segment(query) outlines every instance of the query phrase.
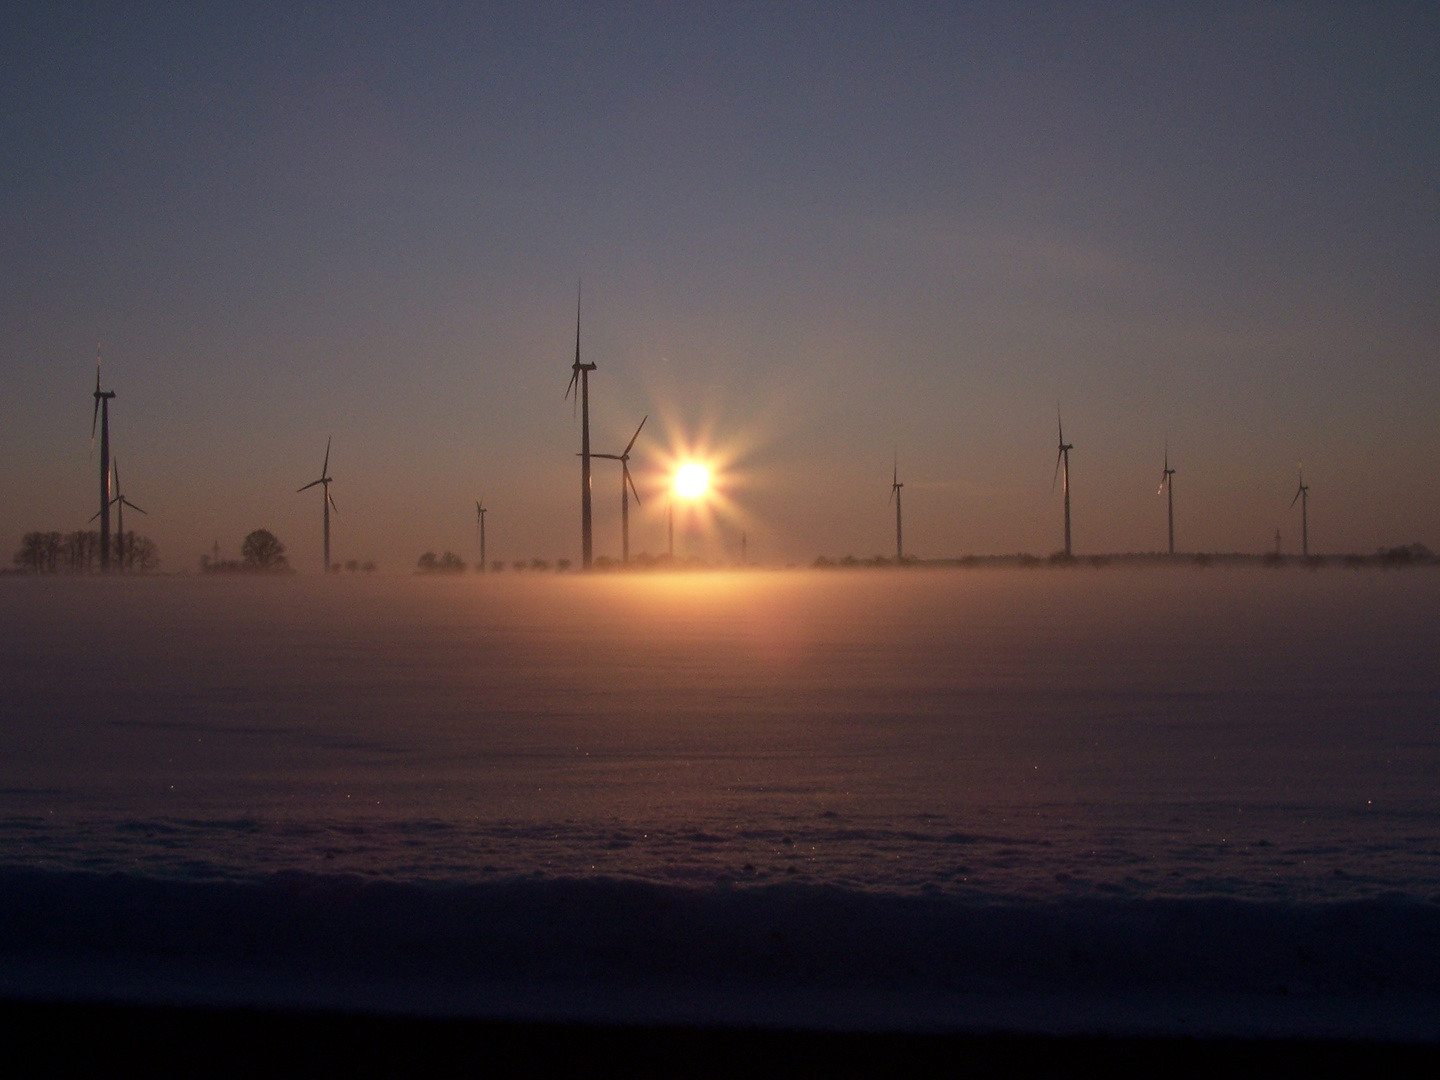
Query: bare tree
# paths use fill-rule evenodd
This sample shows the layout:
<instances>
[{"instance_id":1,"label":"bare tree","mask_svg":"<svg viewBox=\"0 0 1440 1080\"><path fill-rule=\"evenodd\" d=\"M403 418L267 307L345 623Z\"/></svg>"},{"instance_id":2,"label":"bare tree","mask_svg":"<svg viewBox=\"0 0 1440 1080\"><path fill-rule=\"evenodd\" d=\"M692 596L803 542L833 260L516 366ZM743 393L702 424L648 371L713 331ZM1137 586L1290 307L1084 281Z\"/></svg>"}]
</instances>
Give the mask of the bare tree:
<instances>
[{"instance_id":1,"label":"bare tree","mask_svg":"<svg viewBox=\"0 0 1440 1080\"><path fill-rule=\"evenodd\" d=\"M60 560L65 551L65 536L57 531L44 534L45 565L47 572L53 573L57 572Z\"/></svg>"},{"instance_id":2,"label":"bare tree","mask_svg":"<svg viewBox=\"0 0 1440 1080\"><path fill-rule=\"evenodd\" d=\"M127 569L138 570L142 572L152 572L159 567L158 547L150 538L128 533L125 545L125 561Z\"/></svg>"},{"instance_id":3,"label":"bare tree","mask_svg":"<svg viewBox=\"0 0 1440 1080\"><path fill-rule=\"evenodd\" d=\"M36 573L41 572L44 568L44 534L39 532L30 532L23 535L21 545L12 558L15 565Z\"/></svg>"},{"instance_id":4,"label":"bare tree","mask_svg":"<svg viewBox=\"0 0 1440 1080\"><path fill-rule=\"evenodd\" d=\"M246 567L251 569L266 570L281 569L288 566L284 545L271 533L264 529L257 529L248 534L242 542L241 551Z\"/></svg>"}]
</instances>

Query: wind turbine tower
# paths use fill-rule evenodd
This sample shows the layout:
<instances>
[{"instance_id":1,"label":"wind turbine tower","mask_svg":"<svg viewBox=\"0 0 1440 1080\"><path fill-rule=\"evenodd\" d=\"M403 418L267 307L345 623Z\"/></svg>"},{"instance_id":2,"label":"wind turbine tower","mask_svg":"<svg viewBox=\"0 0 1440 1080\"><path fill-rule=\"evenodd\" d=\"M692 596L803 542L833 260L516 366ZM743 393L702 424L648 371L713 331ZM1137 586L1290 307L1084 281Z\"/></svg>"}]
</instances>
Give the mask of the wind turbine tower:
<instances>
[{"instance_id":1,"label":"wind turbine tower","mask_svg":"<svg viewBox=\"0 0 1440 1080\"><path fill-rule=\"evenodd\" d=\"M332 481L328 474L328 457L332 440L327 436L327 445L321 477L297 489L297 493L318 485L322 486L324 562L324 573L328 574L331 570L330 553L330 514L332 507L338 513L329 491L329 486Z\"/></svg>"},{"instance_id":2,"label":"wind turbine tower","mask_svg":"<svg viewBox=\"0 0 1440 1080\"><path fill-rule=\"evenodd\" d=\"M1069 452L1074 448L1072 444L1065 443L1063 435L1063 424L1057 404L1057 425L1059 433L1059 441L1055 475L1052 479L1052 491L1063 467L1064 515L1064 553L1067 558L1072 557L1070 492L1069 473Z\"/></svg>"},{"instance_id":3,"label":"wind turbine tower","mask_svg":"<svg viewBox=\"0 0 1440 1080\"><path fill-rule=\"evenodd\" d=\"M1164 490L1167 494L1168 512L1168 554L1173 556L1175 552L1174 541L1173 496L1173 477L1176 471L1168 465L1168 441L1167 441L1161 482L1157 494Z\"/></svg>"},{"instance_id":4,"label":"wind turbine tower","mask_svg":"<svg viewBox=\"0 0 1440 1080\"><path fill-rule=\"evenodd\" d=\"M891 500L895 503L896 517L896 539L897 563L903 562L903 540L901 506L901 490L905 484L898 481L898 452L892 466Z\"/></svg>"},{"instance_id":5,"label":"wind turbine tower","mask_svg":"<svg viewBox=\"0 0 1440 1080\"><path fill-rule=\"evenodd\" d=\"M115 494L110 502L116 506L117 516L116 554L120 571L124 571L124 544L125 532L123 522L123 512L125 505L142 514L147 513L125 497L118 475L118 457L112 463Z\"/></svg>"},{"instance_id":6,"label":"wind turbine tower","mask_svg":"<svg viewBox=\"0 0 1440 1080\"><path fill-rule=\"evenodd\" d=\"M595 363L582 364L580 357L580 291L577 286L577 324L575 358L572 367L572 376L565 395L567 399L578 384L578 399L582 416L582 446L580 454L582 462L582 568L588 570L592 567L593 546L592 541L591 462L588 403L588 373L596 369Z\"/></svg>"},{"instance_id":7,"label":"wind turbine tower","mask_svg":"<svg viewBox=\"0 0 1440 1080\"><path fill-rule=\"evenodd\" d=\"M622 564L628 566L629 560L628 511L628 493L634 493L637 505L642 505L628 468L630 453L648 417L648 413L643 419L621 455L599 454L591 455L595 457L620 461L622 465Z\"/></svg>"},{"instance_id":8,"label":"wind turbine tower","mask_svg":"<svg viewBox=\"0 0 1440 1080\"><path fill-rule=\"evenodd\" d=\"M108 571L110 563L110 507L112 502L110 457L108 433L108 402L116 396L115 391L101 391L100 347L97 342L96 383L94 393L95 407L92 416L92 450L95 434L96 421L99 421L101 441L100 472L100 507L97 515L100 520L100 563L102 572Z\"/></svg>"},{"instance_id":9,"label":"wind turbine tower","mask_svg":"<svg viewBox=\"0 0 1440 1080\"><path fill-rule=\"evenodd\" d=\"M1291 504L1292 509L1297 499L1302 504L1302 557L1308 558L1308 486L1303 483L1303 465L1299 469L1299 485Z\"/></svg>"},{"instance_id":10,"label":"wind turbine tower","mask_svg":"<svg viewBox=\"0 0 1440 1080\"><path fill-rule=\"evenodd\" d=\"M476 500L477 520L477 529L480 557L480 573L487 572L486 552L485 515L488 509L483 506L483 499Z\"/></svg>"}]
</instances>

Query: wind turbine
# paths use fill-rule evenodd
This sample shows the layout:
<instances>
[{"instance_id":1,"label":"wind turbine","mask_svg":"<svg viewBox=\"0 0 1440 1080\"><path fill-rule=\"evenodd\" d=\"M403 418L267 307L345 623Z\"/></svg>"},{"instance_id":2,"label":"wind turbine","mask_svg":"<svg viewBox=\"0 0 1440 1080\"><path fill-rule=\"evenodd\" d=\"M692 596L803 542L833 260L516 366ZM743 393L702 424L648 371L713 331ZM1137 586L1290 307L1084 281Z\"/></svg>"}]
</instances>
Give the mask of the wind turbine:
<instances>
[{"instance_id":1,"label":"wind turbine","mask_svg":"<svg viewBox=\"0 0 1440 1080\"><path fill-rule=\"evenodd\" d=\"M1303 483L1303 464L1299 469L1299 485L1291 504L1292 509L1297 500L1301 501L1302 511L1302 557L1308 558L1308 486Z\"/></svg>"},{"instance_id":2,"label":"wind turbine","mask_svg":"<svg viewBox=\"0 0 1440 1080\"><path fill-rule=\"evenodd\" d=\"M100 518L100 548L102 573L108 571L110 560L110 506L112 502L110 459L108 429L108 402L116 396L115 391L101 391L100 346L97 342L96 386L93 394L95 402L92 424L91 447L93 452L96 422L99 421L101 438L100 477L100 509L96 516Z\"/></svg>"},{"instance_id":3,"label":"wind turbine","mask_svg":"<svg viewBox=\"0 0 1440 1080\"><path fill-rule=\"evenodd\" d=\"M1168 466L1168 441L1167 439L1165 450L1165 456L1161 482L1156 494L1166 491L1168 498L1168 527L1169 545L1168 552L1172 557L1175 553L1174 544L1173 495L1173 477L1176 471Z\"/></svg>"},{"instance_id":4,"label":"wind turbine","mask_svg":"<svg viewBox=\"0 0 1440 1080\"><path fill-rule=\"evenodd\" d=\"M327 445L321 477L297 489L297 493L318 485L322 486L324 554L324 573L328 574L331 568L330 557L330 513L332 508L338 511L329 492L329 486L332 481L328 474L328 458L332 439L327 436Z\"/></svg>"},{"instance_id":5,"label":"wind turbine","mask_svg":"<svg viewBox=\"0 0 1440 1080\"><path fill-rule=\"evenodd\" d=\"M148 514L124 496L118 475L118 457L112 463L115 494L110 502L117 507L117 518L116 555L120 571L124 571L124 542L125 532L123 522L123 511L125 505L142 514ZM95 520L94 516L90 520Z\"/></svg>"},{"instance_id":6,"label":"wind turbine","mask_svg":"<svg viewBox=\"0 0 1440 1080\"><path fill-rule=\"evenodd\" d=\"M486 552L485 522L484 517L488 509L483 506L483 499L476 500L477 520L477 530L480 553L480 573L487 573Z\"/></svg>"},{"instance_id":7,"label":"wind turbine","mask_svg":"<svg viewBox=\"0 0 1440 1080\"><path fill-rule=\"evenodd\" d=\"M903 562L903 542L901 508L901 490L905 484L898 481L898 450L892 464L892 480L890 500L894 502L896 510L896 529L897 563Z\"/></svg>"},{"instance_id":8,"label":"wind turbine","mask_svg":"<svg viewBox=\"0 0 1440 1080\"><path fill-rule=\"evenodd\" d=\"M572 367L572 376L565 395L567 400L572 390L578 389L577 399L582 413L582 446L580 454L582 461L582 567L587 570L591 568L592 560L591 460L588 405L588 373L596 369L595 363L582 364L580 357L580 289L577 285L577 324L575 358Z\"/></svg>"},{"instance_id":9,"label":"wind turbine","mask_svg":"<svg viewBox=\"0 0 1440 1080\"><path fill-rule=\"evenodd\" d=\"M1060 417L1060 411L1057 403L1057 426L1059 433L1059 442L1055 473L1052 479L1052 492L1063 465L1064 487L1064 553L1067 558L1072 556L1071 533L1071 518L1068 452L1075 447L1071 444L1065 443L1063 435L1063 423Z\"/></svg>"},{"instance_id":10,"label":"wind turbine","mask_svg":"<svg viewBox=\"0 0 1440 1080\"><path fill-rule=\"evenodd\" d=\"M641 502L628 469L628 462L631 451L648 417L647 413L621 455L597 454L591 455L595 457L621 461L622 468L622 565L629 565L628 511L628 493L633 492L638 506Z\"/></svg>"}]
</instances>

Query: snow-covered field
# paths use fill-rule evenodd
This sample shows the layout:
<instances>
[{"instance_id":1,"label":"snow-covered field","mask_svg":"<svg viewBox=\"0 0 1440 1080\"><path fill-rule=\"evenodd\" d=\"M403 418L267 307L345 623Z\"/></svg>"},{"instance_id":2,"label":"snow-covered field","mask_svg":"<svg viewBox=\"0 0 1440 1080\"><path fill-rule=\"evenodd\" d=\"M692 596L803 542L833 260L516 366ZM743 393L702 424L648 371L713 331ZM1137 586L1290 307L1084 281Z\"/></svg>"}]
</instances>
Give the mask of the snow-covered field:
<instances>
[{"instance_id":1,"label":"snow-covered field","mask_svg":"<svg viewBox=\"0 0 1440 1080\"><path fill-rule=\"evenodd\" d=\"M1440 572L1180 569L878 571L340 580L201 578L0 581L0 993L175 1001L265 1002L501 1015L813 1024L825 1026L1436 1036L1440 1014Z\"/></svg>"}]
</instances>

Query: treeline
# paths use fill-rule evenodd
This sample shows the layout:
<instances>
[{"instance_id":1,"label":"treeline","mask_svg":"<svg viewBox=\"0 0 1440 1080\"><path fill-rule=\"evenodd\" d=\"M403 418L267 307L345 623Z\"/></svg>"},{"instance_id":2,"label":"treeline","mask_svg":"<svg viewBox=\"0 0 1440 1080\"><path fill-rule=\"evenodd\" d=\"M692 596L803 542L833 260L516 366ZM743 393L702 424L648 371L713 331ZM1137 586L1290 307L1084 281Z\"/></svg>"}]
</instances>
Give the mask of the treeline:
<instances>
[{"instance_id":1,"label":"treeline","mask_svg":"<svg viewBox=\"0 0 1440 1080\"><path fill-rule=\"evenodd\" d=\"M294 570L289 563L285 545L268 529L256 529L246 535L241 544L241 559L237 560L201 555L200 568L203 573L270 573L293 574ZM343 564L343 570L353 573L361 571L372 573L378 569L374 561L350 560ZM332 573L341 573L342 563L336 562L329 568Z\"/></svg>"},{"instance_id":2,"label":"treeline","mask_svg":"<svg viewBox=\"0 0 1440 1080\"><path fill-rule=\"evenodd\" d=\"M24 534L20 547L13 556L13 563L19 569L36 573L90 573L98 571L100 564L100 537L98 531L82 530L69 533L35 531ZM121 571L152 572L159 568L160 562L157 545L147 537L129 531L112 536L111 567Z\"/></svg>"},{"instance_id":3,"label":"treeline","mask_svg":"<svg viewBox=\"0 0 1440 1080\"><path fill-rule=\"evenodd\" d=\"M439 555L430 550L420 556L416 568L416 573L465 573L469 565L456 554L448 550ZM496 560L490 563L490 572L499 573L510 567L517 571L545 572L549 571L566 572L572 565L570 560L562 559L552 563L546 559L535 558L530 560L517 560L512 563ZM476 572L484 572L484 566L477 563ZM606 561L603 557L597 561L597 566Z\"/></svg>"},{"instance_id":4,"label":"treeline","mask_svg":"<svg viewBox=\"0 0 1440 1080\"><path fill-rule=\"evenodd\" d=\"M274 534L264 529L257 529L246 535L241 544L242 560L231 560L213 559L208 556L201 556L201 569L203 573L264 572L279 573L294 573L289 565L285 546Z\"/></svg>"}]
</instances>

